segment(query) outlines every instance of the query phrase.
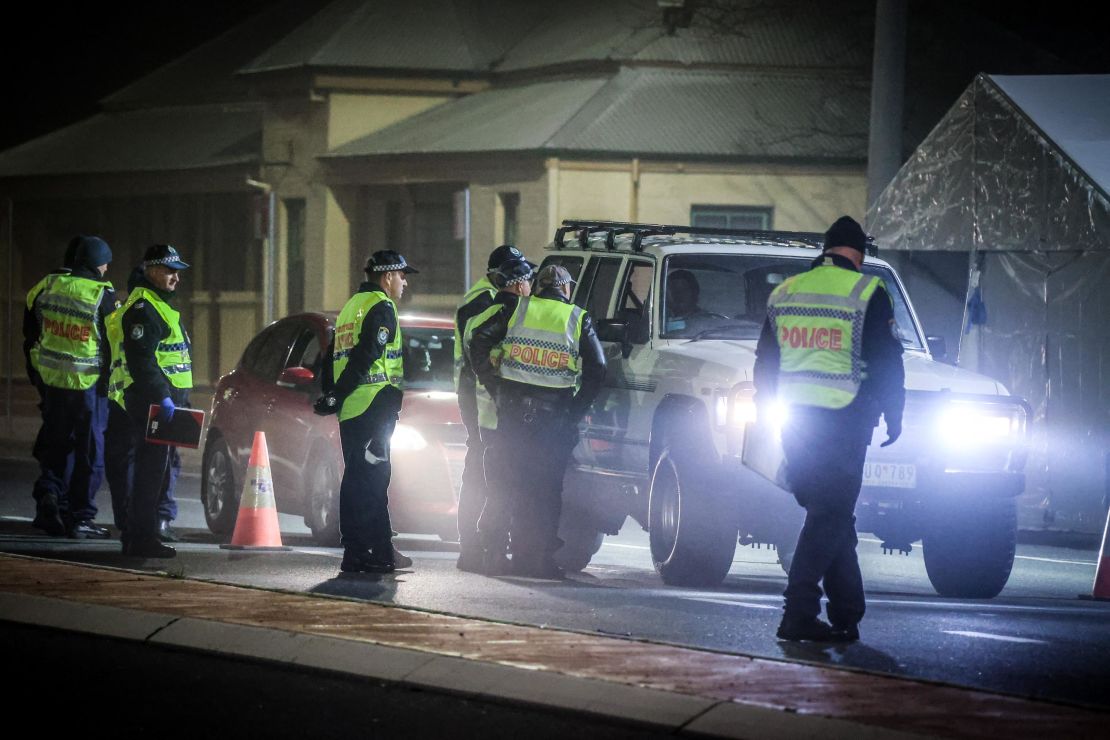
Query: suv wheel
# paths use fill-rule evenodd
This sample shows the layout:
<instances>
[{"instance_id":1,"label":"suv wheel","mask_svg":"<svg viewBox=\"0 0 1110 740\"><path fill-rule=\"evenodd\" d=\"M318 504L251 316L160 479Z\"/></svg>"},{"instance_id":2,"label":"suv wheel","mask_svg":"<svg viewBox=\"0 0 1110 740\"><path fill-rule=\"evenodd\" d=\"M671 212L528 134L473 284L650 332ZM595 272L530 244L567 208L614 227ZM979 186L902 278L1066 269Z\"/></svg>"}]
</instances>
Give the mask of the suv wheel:
<instances>
[{"instance_id":1,"label":"suv wheel","mask_svg":"<svg viewBox=\"0 0 1110 740\"><path fill-rule=\"evenodd\" d=\"M321 546L336 547L340 545L339 516L339 488L340 478L334 463L325 453L319 452L311 458L320 462L312 468L306 487L306 511L305 522L312 532L314 540Z\"/></svg>"},{"instance_id":2,"label":"suv wheel","mask_svg":"<svg viewBox=\"0 0 1110 740\"><path fill-rule=\"evenodd\" d=\"M207 526L215 534L228 534L233 530L238 513L239 503L239 492L236 486L232 458L225 441L219 436L210 436L205 446L202 464L201 499Z\"/></svg>"},{"instance_id":3,"label":"suv wheel","mask_svg":"<svg viewBox=\"0 0 1110 740\"><path fill-rule=\"evenodd\" d=\"M704 466L697 465L693 455L668 446L662 452L653 470L649 495L649 541L654 566L666 584L680 586L715 586L723 581L731 566L738 538L738 527L727 501L712 484L712 477Z\"/></svg>"},{"instance_id":4,"label":"suv wheel","mask_svg":"<svg viewBox=\"0 0 1110 740\"><path fill-rule=\"evenodd\" d=\"M923 538L923 556L928 576L935 590L942 596L962 598L992 598L998 595L1008 580L1015 556L1017 525L1016 506L1013 500L954 505L934 514Z\"/></svg>"}]
</instances>

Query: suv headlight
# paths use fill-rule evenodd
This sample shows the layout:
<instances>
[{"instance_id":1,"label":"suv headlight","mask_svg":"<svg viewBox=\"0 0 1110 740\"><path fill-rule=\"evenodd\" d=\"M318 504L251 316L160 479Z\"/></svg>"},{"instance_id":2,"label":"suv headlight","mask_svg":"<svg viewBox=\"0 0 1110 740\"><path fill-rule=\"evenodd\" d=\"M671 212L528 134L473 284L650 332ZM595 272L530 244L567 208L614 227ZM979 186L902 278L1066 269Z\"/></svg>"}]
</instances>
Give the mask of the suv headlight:
<instances>
[{"instance_id":1,"label":"suv headlight","mask_svg":"<svg viewBox=\"0 0 1110 740\"><path fill-rule=\"evenodd\" d=\"M755 392L754 385L749 381L742 381L736 385L726 394L718 395L716 401L716 419L718 426L725 426L742 430L748 422L755 422L759 413L769 413L771 423L781 428L788 415L788 406L777 399L766 408L758 411L754 399Z\"/></svg>"},{"instance_id":2,"label":"suv headlight","mask_svg":"<svg viewBox=\"0 0 1110 740\"><path fill-rule=\"evenodd\" d=\"M937 416L936 432L943 444L952 447L960 447L990 445L1019 442L1025 434L1026 414L1022 407L952 401Z\"/></svg>"},{"instance_id":3,"label":"suv headlight","mask_svg":"<svg viewBox=\"0 0 1110 740\"><path fill-rule=\"evenodd\" d=\"M414 427L404 424L397 424L391 438L391 449L394 451L400 451L413 452L421 450L427 447L427 442L423 435Z\"/></svg>"}]
</instances>

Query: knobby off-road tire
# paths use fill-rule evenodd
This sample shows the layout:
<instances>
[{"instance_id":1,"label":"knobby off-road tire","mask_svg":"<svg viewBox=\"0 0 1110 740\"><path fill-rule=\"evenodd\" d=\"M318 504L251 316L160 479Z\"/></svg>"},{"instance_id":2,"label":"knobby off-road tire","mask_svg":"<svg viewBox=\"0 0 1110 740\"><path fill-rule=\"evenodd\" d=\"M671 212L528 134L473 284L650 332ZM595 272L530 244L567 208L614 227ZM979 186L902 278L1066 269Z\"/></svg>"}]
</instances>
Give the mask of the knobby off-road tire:
<instances>
[{"instance_id":1,"label":"knobby off-road tire","mask_svg":"<svg viewBox=\"0 0 1110 740\"><path fill-rule=\"evenodd\" d=\"M605 535L594 527L584 524L572 524L564 523L559 530L559 536L563 541L563 546L554 554L555 562L567 572L575 572L582 571L601 547Z\"/></svg>"}]
</instances>

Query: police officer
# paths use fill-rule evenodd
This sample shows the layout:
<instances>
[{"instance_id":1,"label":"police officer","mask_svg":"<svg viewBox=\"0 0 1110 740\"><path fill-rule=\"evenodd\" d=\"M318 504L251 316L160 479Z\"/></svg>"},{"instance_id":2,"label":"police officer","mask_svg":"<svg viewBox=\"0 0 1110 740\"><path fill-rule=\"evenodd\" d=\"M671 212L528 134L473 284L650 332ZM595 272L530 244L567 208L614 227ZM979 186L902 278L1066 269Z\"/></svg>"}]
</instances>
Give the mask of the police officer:
<instances>
[{"instance_id":1,"label":"police officer","mask_svg":"<svg viewBox=\"0 0 1110 740\"><path fill-rule=\"evenodd\" d=\"M108 390L108 420L105 435L105 476L111 496L115 528L122 532L126 529L126 515L134 471L135 443L131 420L125 409L123 390L122 318L124 310L121 305L106 321L110 341L113 347L112 366ZM164 542L176 542L179 538L170 525L177 515L177 506L174 493L181 466L181 459L177 449L173 448L170 464L169 481L165 491L158 503L159 539ZM143 279L144 267L139 263L128 276L127 289L130 296Z\"/></svg>"},{"instance_id":2,"label":"police officer","mask_svg":"<svg viewBox=\"0 0 1110 740\"><path fill-rule=\"evenodd\" d=\"M106 338L105 317L116 307L113 287L103 277L113 256L106 241L96 236L79 236L69 243L75 255L69 272L57 271L45 277L27 295L24 329L29 375L41 394L43 425L35 446L41 472L33 490L37 510L33 524L51 535L99 539L108 538L108 530L95 524L95 496L103 477L103 437L107 419L107 384L110 352Z\"/></svg>"},{"instance_id":3,"label":"police officer","mask_svg":"<svg viewBox=\"0 0 1110 740\"><path fill-rule=\"evenodd\" d=\"M334 385L314 404L317 414L338 413L345 469L340 488L340 530L344 553L340 568L345 573L388 573L413 563L393 547L387 493L391 472L389 446L401 406L403 377L403 347L396 302L400 300L407 285L406 275L418 272L396 251L384 250L373 252L364 269L368 276L337 317L334 342L329 351Z\"/></svg>"},{"instance_id":4,"label":"police officer","mask_svg":"<svg viewBox=\"0 0 1110 740\"><path fill-rule=\"evenodd\" d=\"M516 575L554 579L563 577L552 556L562 544L557 535L564 472L577 438L577 425L598 393L605 373L605 356L587 312L569 301L574 280L563 266L550 265L542 269L536 279L536 295L520 298L512 311L501 310L473 329L469 350L474 372L496 403L497 427L488 455L496 462L488 479L491 497L506 502L510 519L512 571ZM479 525L484 541L488 532L485 512Z\"/></svg>"},{"instance_id":5,"label":"police officer","mask_svg":"<svg viewBox=\"0 0 1110 740\"><path fill-rule=\"evenodd\" d=\"M159 540L158 505L169 485L175 447L150 443L145 440L150 405L158 405L159 420L165 423L171 421L177 407L187 407L192 383L190 340L179 313L172 305L182 270L189 268L172 245L154 244L143 254L142 273L122 308L112 316L113 355L112 392L122 394L125 408L130 419L135 453L133 477L121 541L125 556L173 559L177 551Z\"/></svg>"},{"instance_id":6,"label":"police officer","mask_svg":"<svg viewBox=\"0 0 1110 740\"><path fill-rule=\"evenodd\" d=\"M481 439L478 419L477 382L463 348L465 329L470 319L483 313L493 305L498 288L494 282L497 271L505 263L522 263L529 267L529 278L513 283L519 285L526 281L530 289L531 271L537 266L524 260L523 254L516 247L506 244L498 247L491 252L487 261L487 273L468 290L457 308L455 319L454 370L455 387L462 419L467 431L467 450L462 477L457 519L460 542L460 555L457 562L458 569L475 572L482 569L483 550L478 537L477 523L486 499L486 491L483 464L485 446Z\"/></svg>"},{"instance_id":7,"label":"police officer","mask_svg":"<svg viewBox=\"0 0 1110 740\"><path fill-rule=\"evenodd\" d=\"M860 491L865 453L880 415L884 416L888 436L881 446L891 445L901 434L904 400L904 374L901 343L897 337L892 303L879 278L859 272L869 240L856 220L844 215L826 231L823 253L807 272L786 279L770 296L767 316L758 345L754 377L759 408L766 408L768 400L777 396L790 410L781 434L789 487L807 514L789 570L783 617L777 632L779 639L848 642L859 639L858 624L865 612L865 597L857 558L854 508ZM828 600L826 610L831 625L820 619L822 583Z\"/></svg>"},{"instance_id":8,"label":"police officer","mask_svg":"<svg viewBox=\"0 0 1110 740\"><path fill-rule=\"evenodd\" d=\"M505 499L506 486L492 483L507 467L508 461L500 459L507 453L504 447L491 447L498 428L496 406L486 387L474 381L475 422L483 455L473 463L478 467L481 499L470 502L476 509L470 546L477 548L478 554L460 568L490 575L502 575L508 573L510 564L506 556L509 539L509 516L508 503ZM510 315L516 308L519 298L531 296L534 265L523 258L501 262L499 269L489 275L491 281L498 289L490 306L480 313L468 319L461 337L464 359L464 372L474 379L474 372L470 362L470 345L474 330L496 314L504 311Z\"/></svg>"}]
</instances>

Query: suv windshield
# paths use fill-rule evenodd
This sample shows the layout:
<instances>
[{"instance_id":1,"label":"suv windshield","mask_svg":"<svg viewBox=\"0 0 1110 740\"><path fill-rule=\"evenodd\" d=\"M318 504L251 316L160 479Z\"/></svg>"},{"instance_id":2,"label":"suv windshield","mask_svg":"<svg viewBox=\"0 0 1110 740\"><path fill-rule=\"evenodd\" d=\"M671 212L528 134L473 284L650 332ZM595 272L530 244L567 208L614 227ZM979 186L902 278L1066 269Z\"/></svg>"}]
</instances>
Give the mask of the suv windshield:
<instances>
[{"instance_id":1,"label":"suv windshield","mask_svg":"<svg viewBox=\"0 0 1110 740\"><path fill-rule=\"evenodd\" d=\"M772 291L787 278L809 269L812 259L760 255L713 254L669 255L665 264L661 333L663 339L758 339L766 314L767 301ZM865 263L863 273L878 277L892 298L899 337L906 348L923 349L904 296L889 269Z\"/></svg>"}]
</instances>

